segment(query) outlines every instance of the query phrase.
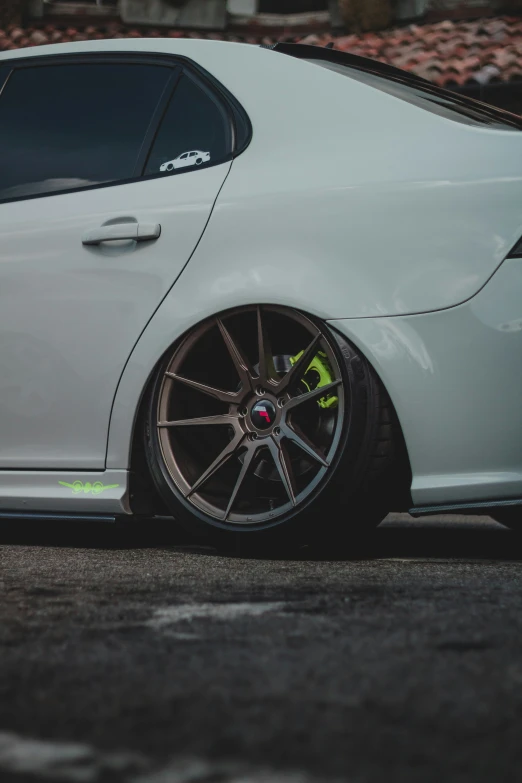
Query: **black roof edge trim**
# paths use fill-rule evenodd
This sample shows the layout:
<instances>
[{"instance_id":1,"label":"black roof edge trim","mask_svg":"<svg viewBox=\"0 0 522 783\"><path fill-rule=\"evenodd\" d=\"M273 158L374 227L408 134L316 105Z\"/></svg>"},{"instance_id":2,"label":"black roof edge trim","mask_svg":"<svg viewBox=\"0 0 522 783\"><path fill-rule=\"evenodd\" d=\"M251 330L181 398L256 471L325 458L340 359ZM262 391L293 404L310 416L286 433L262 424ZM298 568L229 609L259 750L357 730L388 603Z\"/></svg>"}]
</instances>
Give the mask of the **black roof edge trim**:
<instances>
[{"instance_id":1,"label":"black roof edge trim","mask_svg":"<svg viewBox=\"0 0 522 783\"><path fill-rule=\"evenodd\" d=\"M393 76L402 78L409 77L412 81L424 84L433 84L427 80L410 72L373 59L333 49L305 44L286 43L282 42L270 47L275 51L302 59L312 58L337 63L388 76Z\"/></svg>"},{"instance_id":2,"label":"black roof edge trim","mask_svg":"<svg viewBox=\"0 0 522 783\"><path fill-rule=\"evenodd\" d=\"M277 43L272 50L301 59L312 59L321 60L342 65L403 83L440 97L444 97L469 108L480 108L483 114L487 115L495 120L502 120L521 131L522 119L520 115L483 102L459 92L458 93L440 86L413 73L379 61L345 52L307 44Z\"/></svg>"}]
</instances>

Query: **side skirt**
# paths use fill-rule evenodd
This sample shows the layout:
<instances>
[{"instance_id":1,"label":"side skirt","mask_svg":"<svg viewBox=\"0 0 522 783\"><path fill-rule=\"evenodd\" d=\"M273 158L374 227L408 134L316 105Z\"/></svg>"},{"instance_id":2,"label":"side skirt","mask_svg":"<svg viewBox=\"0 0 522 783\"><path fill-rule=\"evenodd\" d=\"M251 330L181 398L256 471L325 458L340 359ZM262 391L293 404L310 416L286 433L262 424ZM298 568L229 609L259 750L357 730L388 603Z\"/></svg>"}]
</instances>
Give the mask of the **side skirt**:
<instances>
[{"instance_id":1,"label":"side skirt","mask_svg":"<svg viewBox=\"0 0 522 783\"><path fill-rule=\"evenodd\" d=\"M103 515L99 514L78 514L74 513L64 514L51 512L47 513L10 511L2 511L0 514L0 519L32 521L37 521L58 522L65 521L88 522L94 522L115 524L117 520L116 516Z\"/></svg>"},{"instance_id":2,"label":"side skirt","mask_svg":"<svg viewBox=\"0 0 522 783\"><path fill-rule=\"evenodd\" d=\"M49 512L70 517L81 515L90 517L127 515L131 513L129 502L129 474L127 470L89 471L0 471L0 512L19 512L21 516L31 516L42 513L46 520L50 518ZM8 513L8 517L13 517L14 513Z\"/></svg>"},{"instance_id":3,"label":"side skirt","mask_svg":"<svg viewBox=\"0 0 522 783\"><path fill-rule=\"evenodd\" d=\"M522 506L522 499L510 499L508 500L502 500L494 501L494 500L469 503L457 503L441 505L421 506L412 508L408 512L411 516L416 517L444 513L454 513L487 514L497 509L518 506Z\"/></svg>"}]
</instances>

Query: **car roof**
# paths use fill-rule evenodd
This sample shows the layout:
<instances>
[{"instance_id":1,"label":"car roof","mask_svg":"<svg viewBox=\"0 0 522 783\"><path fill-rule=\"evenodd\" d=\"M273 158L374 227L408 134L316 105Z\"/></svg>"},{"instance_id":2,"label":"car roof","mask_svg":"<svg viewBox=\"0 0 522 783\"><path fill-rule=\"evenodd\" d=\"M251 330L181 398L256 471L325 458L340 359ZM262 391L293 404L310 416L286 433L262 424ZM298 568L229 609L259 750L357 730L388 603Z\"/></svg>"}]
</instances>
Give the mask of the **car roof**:
<instances>
[{"instance_id":1,"label":"car roof","mask_svg":"<svg viewBox=\"0 0 522 783\"><path fill-rule=\"evenodd\" d=\"M188 59L207 71L224 84L233 94L236 92L248 94L251 84L256 81L256 75L260 79L265 66L269 64L269 70L273 68L274 60L278 62L277 70L293 70L292 63L304 67L293 58L248 44L221 41L173 38L146 38L142 39L113 39L52 44L0 52L0 66L21 59L26 59L78 55L130 54L169 55Z\"/></svg>"},{"instance_id":2,"label":"car roof","mask_svg":"<svg viewBox=\"0 0 522 783\"><path fill-rule=\"evenodd\" d=\"M245 53L253 48L251 44L242 44L233 42L179 38L166 38L118 39L110 39L52 44L0 52L0 63L7 60L31 57L50 56L70 54L107 53L162 53L190 57L196 60L201 53L212 51L214 55L220 52L225 56L229 56L241 50Z\"/></svg>"}]
</instances>

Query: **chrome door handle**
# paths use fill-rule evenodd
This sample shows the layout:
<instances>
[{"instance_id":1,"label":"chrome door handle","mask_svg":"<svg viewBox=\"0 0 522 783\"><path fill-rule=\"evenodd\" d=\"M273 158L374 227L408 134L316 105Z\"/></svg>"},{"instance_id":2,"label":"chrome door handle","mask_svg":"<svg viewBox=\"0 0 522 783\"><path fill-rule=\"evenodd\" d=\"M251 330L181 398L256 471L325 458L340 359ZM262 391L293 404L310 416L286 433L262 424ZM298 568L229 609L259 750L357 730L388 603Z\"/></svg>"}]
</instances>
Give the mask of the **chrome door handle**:
<instances>
[{"instance_id":1,"label":"chrome door handle","mask_svg":"<svg viewBox=\"0 0 522 783\"><path fill-rule=\"evenodd\" d=\"M161 225L157 224L133 223L120 223L105 225L86 231L82 237L82 244L87 245L97 245L103 242L109 241L128 240L134 240L138 242L158 239L161 232Z\"/></svg>"}]
</instances>

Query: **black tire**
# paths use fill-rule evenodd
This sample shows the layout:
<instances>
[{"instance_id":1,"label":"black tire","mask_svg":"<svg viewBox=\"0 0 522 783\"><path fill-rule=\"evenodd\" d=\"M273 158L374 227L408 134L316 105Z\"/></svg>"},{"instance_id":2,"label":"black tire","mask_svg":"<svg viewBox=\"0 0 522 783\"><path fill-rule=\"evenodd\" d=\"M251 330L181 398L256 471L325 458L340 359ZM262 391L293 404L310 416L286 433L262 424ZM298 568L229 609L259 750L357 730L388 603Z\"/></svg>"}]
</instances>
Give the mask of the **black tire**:
<instances>
[{"instance_id":1,"label":"black tire","mask_svg":"<svg viewBox=\"0 0 522 783\"><path fill-rule=\"evenodd\" d=\"M204 161L200 158L197 158L195 162L197 166L198 165L199 166Z\"/></svg>"},{"instance_id":2,"label":"black tire","mask_svg":"<svg viewBox=\"0 0 522 783\"><path fill-rule=\"evenodd\" d=\"M158 403L165 373L177 349L173 348L164 359L152 384L146 408L144 433L145 453L150 472L157 489L176 520L189 530L199 535L217 536L224 540L239 533L255 545L263 540L319 541L323 539L339 541L363 536L363 531L375 528L389 512L394 460L397 440L395 415L389 398L369 363L346 339L326 325L315 322L329 338L331 348L337 358L348 403L336 455L320 483L305 501L270 523L251 528L221 524L194 506L180 491L165 464L158 433Z\"/></svg>"}]
</instances>

